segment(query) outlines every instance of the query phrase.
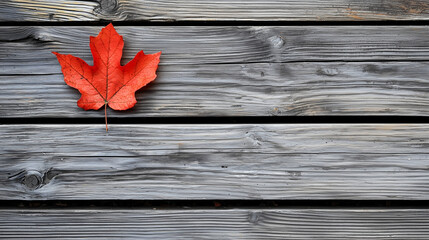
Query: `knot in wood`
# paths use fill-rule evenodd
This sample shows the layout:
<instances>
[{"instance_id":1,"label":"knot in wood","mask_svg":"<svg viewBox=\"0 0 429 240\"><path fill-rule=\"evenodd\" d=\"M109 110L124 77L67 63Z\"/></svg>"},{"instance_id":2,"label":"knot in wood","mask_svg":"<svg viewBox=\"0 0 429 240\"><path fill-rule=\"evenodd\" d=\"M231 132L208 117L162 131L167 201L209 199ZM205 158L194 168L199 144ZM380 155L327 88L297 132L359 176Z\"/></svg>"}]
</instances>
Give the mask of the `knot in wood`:
<instances>
[{"instance_id":1,"label":"knot in wood","mask_svg":"<svg viewBox=\"0 0 429 240\"><path fill-rule=\"evenodd\" d=\"M39 188L42 184L43 182L42 175L41 173L37 171L32 170L27 172L25 176L22 181L22 184L26 186L28 188L32 190Z\"/></svg>"},{"instance_id":2,"label":"knot in wood","mask_svg":"<svg viewBox=\"0 0 429 240\"><path fill-rule=\"evenodd\" d=\"M285 42L283 38L283 37L276 35L277 36L272 36L268 38L268 39L273 47L278 49L282 48L285 44Z\"/></svg>"},{"instance_id":3,"label":"knot in wood","mask_svg":"<svg viewBox=\"0 0 429 240\"><path fill-rule=\"evenodd\" d=\"M117 0L101 0L99 3L99 7L96 8L95 11L104 14L114 14L118 10L119 4Z\"/></svg>"},{"instance_id":4,"label":"knot in wood","mask_svg":"<svg viewBox=\"0 0 429 240\"><path fill-rule=\"evenodd\" d=\"M261 213L259 212L249 212L248 217L248 221L253 224L257 224L260 220L261 217Z\"/></svg>"}]
</instances>

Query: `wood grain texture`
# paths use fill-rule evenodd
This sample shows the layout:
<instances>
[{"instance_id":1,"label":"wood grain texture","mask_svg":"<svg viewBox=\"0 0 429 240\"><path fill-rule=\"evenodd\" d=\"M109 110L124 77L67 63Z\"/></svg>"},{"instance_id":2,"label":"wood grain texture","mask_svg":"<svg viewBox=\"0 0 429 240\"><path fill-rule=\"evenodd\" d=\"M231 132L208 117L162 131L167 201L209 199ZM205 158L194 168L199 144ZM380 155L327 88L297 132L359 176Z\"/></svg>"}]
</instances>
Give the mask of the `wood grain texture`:
<instances>
[{"instance_id":1,"label":"wood grain texture","mask_svg":"<svg viewBox=\"0 0 429 240\"><path fill-rule=\"evenodd\" d=\"M429 85L428 77L429 43L427 39L428 26L386 26L382 28L377 26L289 27L186 27L182 26L168 27L116 27L125 39L124 64L128 61L142 48L148 53L163 51L157 81L137 93L138 104L129 112L108 112L111 117L227 116L368 115L414 115L427 116L429 112L429 101L427 93ZM0 27L0 116L5 117L101 117L102 113L90 111L86 112L76 106L80 93L64 84L59 65L51 51L76 55L91 63L92 59L88 45L89 36L97 34L101 27L81 27Z\"/></svg>"},{"instance_id":2,"label":"wood grain texture","mask_svg":"<svg viewBox=\"0 0 429 240\"><path fill-rule=\"evenodd\" d=\"M427 209L282 209L275 210L265 209L202 210L57 210L30 210L9 209L0 211L0 238L11 239L19 238L26 239L170 239L294 239L418 239L425 240L429 238L429 222Z\"/></svg>"},{"instance_id":3,"label":"wood grain texture","mask_svg":"<svg viewBox=\"0 0 429 240\"><path fill-rule=\"evenodd\" d=\"M23 199L231 199L376 199L429 200L428 175L429 157L428 138L429 124L315 124L205 125L173 125L154 124L150 125L111 125L108 134L102 125L1 125L0 176L0 200Z\"/></svg>"},{"instance_id":4,"label":"wood grain texture","mask_svg":"<svg viewBox=\"0 0 429 240\"><path fill-rule=\"evenodd\" d=\"M191 1L181 0L108 0L91 1L73 0L5 0L0 2L0 21L96 21L100 20L133 21L139 20L148 21L258 21L349 21L376 20L429 20L429 3L424 0L392 0L388 1L378 0L317 0L271 0L267 1L257 0L245 0L232 1L218 0L214 1L196 0Z\"/></svg>"}]
</instances>

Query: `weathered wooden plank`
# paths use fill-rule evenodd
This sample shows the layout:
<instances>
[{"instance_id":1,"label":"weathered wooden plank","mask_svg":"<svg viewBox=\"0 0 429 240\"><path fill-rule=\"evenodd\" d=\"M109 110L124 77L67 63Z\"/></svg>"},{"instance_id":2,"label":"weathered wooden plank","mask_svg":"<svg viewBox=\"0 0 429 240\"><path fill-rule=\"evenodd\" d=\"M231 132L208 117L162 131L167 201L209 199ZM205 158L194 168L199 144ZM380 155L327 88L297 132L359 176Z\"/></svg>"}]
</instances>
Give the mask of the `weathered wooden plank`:
<instances>
[{"instance_id":1,"label":"weathered wooden plank","mask_svg":"<svg viewBox=\"0 0 429 240\"><path fill-rule=\"evenodd\" d=\"M0 211L0 238L13 239L17 238L34 239L141 239L304 239L425 239L429 239L429 209L280 209L276 210L268 209L199 210L62 210L33 210L7 209Z\"/></svg>"},{"instance_id":2,"label":"weathered wooden plank","mask_svg":"<svg viewBox=\"0 0 429 240\"><path fill-rule=\"evenodd\" d=\"M278 27L256 26L157 26L153 27L143 26L116 26L117 31L124 36L125 44L124 63L132 58L139 50L144 49L148 53L162 51L162 65L180 64L205 64L214 63L219 64L242 63L280 63L318 61L322 62L331 61L429 61L429 44L426 40L429 26L357 26L282 26ZM20 74L29 72L33 73L35 61L39 60L37 73L51 73L56 60L51 51L73 54L91 62L91 56L89 48L89 36L98 34L101 28L97 26L17 26L13 27L0 27L0 51L2 63L2 72L7 71L12 72L15 66L15 72ZM16 63L20 63L20 69L16 68Z\"/></svg>"},{"instance_id":3,"label":"weathered wooden plank","mask_svg":"<svg viewBox=\"0 0 429 240\"><path fill-rule=\"evenodd\" d=\"M0 2L0 21L88 21L109 20L122 21L134 21L138 20L151 21L214 21L218 20L225 21L309 21L324 21L328 20L335 21L386 20L429 20L429 3L425 0L392 0L388 1L378 0L367 1L355 0L271 0L267 1L257 0L246 0L230 1L220 0L212 1L196 0L192 1L178 0L161 1L157 0L103 0L99 1L63 0L8 0Z\"/></svg>"},{"instance_id":4,"label":"weathered wooden plank","mask_svg":"<svg viewBox=\"0 0 429 240\"><path fill-rule=\"evenodd\" d=\"M429 124L309 124L209 125L156 125L111 125L108 134L102 125L0 125L1 144L0 157L0 199L195 199L403 199L428 199L429 136Z\"/></svg>"},{"instance_id":5,"label":"weathered wooden plank","mask_svg":"<svg viewBox=\"0 0 429 240\"><path fill-rule=\"evenodd\" d=\"M108 111L109 117L123 118L134 117L209 116L301 116L324 115L394 115L429 116L429 97L427 93L429 86L429 63L392 62L386 63L369 62L363 63L336 63L247 64L226 64L177 65L160 66L157 81L137 93L138 104L131 110L126 112ZM95 111L84 111L75 105L80 96L79 92L66 86L61 73L48 74L0 75L0 116L4 118L67 117L99 118L102 122L103 113Z\"/></svg>"},{"instance_id":6,"label":"weathered wooden plank","mask_svg":"<svg viewBox=\"0 0 429 240\"><path fill-rule=\"evenodd\" d=\"M118 27L118 31L125 36L125 62L132 58L137 51L142 48L149 53L163 51L157 80L146 89L137 93L138 103L131 112L109 112L109 116L120 117L173 116L250 116L297 115L428 115L428 62L413 62L420 60L429 60L429 43L426 39L428 27L388 26L382 28L371 26L348 26L320 27ZM103 114L96 112L85 112L75 106L80 93L64 84L59 65L51 51L74 54L92 62L88 45L89 35L96 35L101 27L0 27L0 116L5 117L97 117Z\"/></svg>"}]
</instances>

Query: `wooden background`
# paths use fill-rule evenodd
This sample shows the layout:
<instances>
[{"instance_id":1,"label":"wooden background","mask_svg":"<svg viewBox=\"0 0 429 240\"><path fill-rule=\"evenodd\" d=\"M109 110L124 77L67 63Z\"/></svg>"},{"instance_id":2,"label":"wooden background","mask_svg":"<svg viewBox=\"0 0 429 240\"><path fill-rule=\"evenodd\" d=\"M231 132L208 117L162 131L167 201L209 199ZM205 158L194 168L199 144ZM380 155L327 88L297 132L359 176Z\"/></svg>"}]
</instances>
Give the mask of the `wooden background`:
<instances>
[{"instance_id":1,"label":"wooden background","mask_svg":"<svg viewBox=\"0 0 429 240\"><path fill-rule=\"evenodd\" d=\"M330 1L302 0L193 1L175 0L99 0L95 1L51 0L6 0L0 2L0 206L0 238L81 239L129 238L152 239L429 239L429 120L429 12L428 0L334 0ZM157 80L135 94L139 103L132 110L118 112L108 111L110 130L105 133L103 111L85 111L75 106L80 94L64 83L60 67L52 51L74 55L92 63L89 47L89 35L95 36L111 20L125 40L123 64L127 62L142 48L147 54L163 51ZM350 200L356 203L344 206ZM162 207L160 201L169 201Z\"/></svg>"}]
</instances>

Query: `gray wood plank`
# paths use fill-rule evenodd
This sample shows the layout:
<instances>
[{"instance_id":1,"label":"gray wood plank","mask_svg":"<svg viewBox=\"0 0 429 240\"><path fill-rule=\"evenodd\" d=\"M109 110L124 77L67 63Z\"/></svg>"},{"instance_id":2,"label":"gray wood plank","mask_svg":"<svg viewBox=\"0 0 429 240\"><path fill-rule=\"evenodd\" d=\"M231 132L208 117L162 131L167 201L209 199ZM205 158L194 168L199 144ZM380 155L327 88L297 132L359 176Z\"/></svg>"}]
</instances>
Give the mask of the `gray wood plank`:
<instances>
[{"instance_id":1,"label":"gray wood plank","mask_svg":"<svg viewBox=\"0 0 429 240\"><path fill-rule=\"evenodd\" d=\"M117 117L196 116L348 115L428 115L428 77L429 43L426 39L428 27L388 26L381 28L374 26L293 27L129 27L116 27L125 38L124 63L130 60L138 50L144 49L148 54L163 50L157 81L137 93L138 103L133 110L125 112L109 112L109 116ZM51 51L70 53L92 62L88 45L89 35L96 35L101 27L0 27L0 116L8 117L102 117L103 113L90 111L86 112L75 106L80 94L64 84L59 65Z\"/></svg>"},{"instance_id":2,"label":"gray wood plank","mask_svg":"<svg viewBox=\"0 0 429 240\"><path fill-rule=\"evenodd\" d=\"M139 20L152 21L233 21L239 20L244 21L338 21L385 20L429 20L429 3L425 0L392 0L388 1L378 0L317 0L271 0L267 1L259 0L241 0L233 1L219 0L213 1L195 0L191 1L181 0L170 0L166 1L152 0L103 0L99 1L81 0L5 0L0 2L0 21L7 21L96 21L100 20L133 21Z\"/></svg>"},{"instance_id":3,"label":"gray wood plank","mask_svg":"<svg viewBox=\"0 0 429 240\"><path fill-rule=\"evenodd\" d=\"M135 26L116 26L117 32L124 36L125 45L124 54L124 63L134 57L136 53L142 49L149 53L163 51L162 65L181 64L201 64L262 63L272 63L344 61L349 62L360 61L429 61L429 44L426 40L429 27L424 26L275 26ZM50 51L56 51L66 54L73 54L91 62L91 56L89 48L89 35L94 36L98 34L102 27L94 26L22 26L6 27L2 26L0 30L0 49L2 64L2 72L7 70L12 71L16 63L21 63L19 73L33 73L35 61L39 60L38 73L52 73L52 67L56 60Z\"/></svg>"},{"instance_id":4,"label":"gray wood plank","mask_svg":"<svg viewBox=\"0 0 429 240\"><path fill-rule=\"evenodd\" d=\"M108 134L102 125L1 125L0 176L0 200L29 199L254 199L376 199L429 200L428 175L429 157L429 125L425 124L274 124L240 125L233 124L175 125L154 124L150 125L111 125Z\"/></svg>"},{"instance_id":5,"label":"gray wood plank","mask_svg":"<svg viewBox=\"0 0 429 240\"><path fill-rule=\"evenodd\" d=\"M72 210L30 210L12 209L0 210L0 238L11 239L21 238L26 239L147 239L411 239L420 239L425 240L429 238L429 209L367 209L243 209L221 210L143 210L139 209L127 210L86 210L82 209Z\"/></svg>"}]
</instances>

